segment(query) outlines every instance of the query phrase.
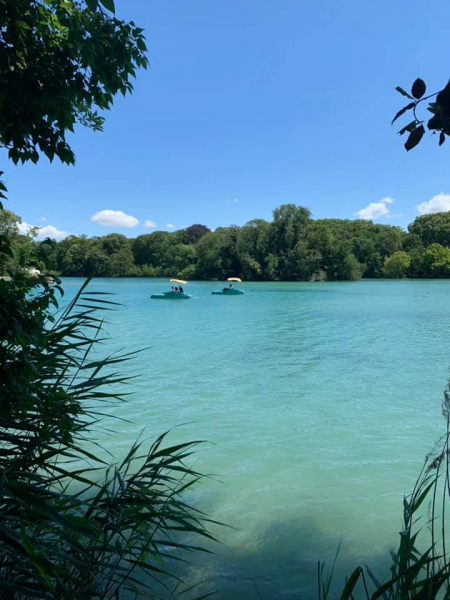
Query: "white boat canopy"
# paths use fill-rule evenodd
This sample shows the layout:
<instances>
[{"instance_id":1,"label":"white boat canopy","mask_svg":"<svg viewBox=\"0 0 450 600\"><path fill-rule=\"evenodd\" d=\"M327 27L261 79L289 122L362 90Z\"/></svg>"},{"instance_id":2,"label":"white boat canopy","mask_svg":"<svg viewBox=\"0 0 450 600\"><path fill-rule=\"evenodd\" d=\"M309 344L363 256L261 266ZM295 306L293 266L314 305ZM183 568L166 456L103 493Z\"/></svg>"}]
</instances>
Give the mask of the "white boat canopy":
<instances>
[{"instance_id":1,"label":"white boat canopy","mask_svg":"<svg viewBox=\"0 0 450 600\"><path fill-rule=\"evenodd\" d=\"M170 279L170 282L173 283L184 284L185 286L188 282L183 280L175 279Z\"/></svg>"},{"instance_id":2,"label":"white boat canopy","mask_svg":"<svg viewBox=\"0 0 450 600\"><path fill-rule=\"evenodd\" d=\"M232 278L228 278L227 281L233 282L237 282L241 283L243 281L239 278L231 277Z\"/></svg>"}]
</instances>

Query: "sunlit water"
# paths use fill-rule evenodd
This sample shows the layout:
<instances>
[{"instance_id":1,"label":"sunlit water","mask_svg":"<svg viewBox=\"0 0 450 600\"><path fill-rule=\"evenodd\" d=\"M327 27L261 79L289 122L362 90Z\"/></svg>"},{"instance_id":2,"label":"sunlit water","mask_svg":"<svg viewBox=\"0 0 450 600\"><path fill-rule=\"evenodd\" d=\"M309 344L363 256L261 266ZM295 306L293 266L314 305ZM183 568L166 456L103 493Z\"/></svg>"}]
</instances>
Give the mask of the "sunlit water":
<instances>
[{"instance_id":1,"label":"sunlit water","mask_svg":"<svg viewBox=\"0 0 450 600\"><path fill-rule=\"evenodd\" d=\"M342 535L342 545L337 580L364 560L380 573L387 567L389 549L396 545L401 522L402 496L411 490L426 453L445 429L440 407L450 361L450 281L365 281L353 283L244 283L246 295L234 297L210 296L217 283L189 283L188 290L194 297L186 301L155 301L149 295L166 290L167 281L143 279L101 279L92 281L90 289L113 292L124 306L109 314L107 329L112 338L105 350L123 348L128 351L149 347L125 368L127 373L138 376L128 385L134 393L127 404L115 407L114 414L133 422L107 421L116 432L99 440L119 459L145 426L147 435L156 435L176 425L188 423L171 434L172 442L200 439L212 441L196 455L196 467L203 472L217 474L190 494L189 500L212 517L237 529L214 529L224 545L213 547L217 555L192 557L194 563L179 572L190 583L199 583L196 593L218 590L217 599L307 599L315 597L317 559L332 559ZM82 280L65 279L66 297L72 297Z\"/></svg>"}]
</instances>

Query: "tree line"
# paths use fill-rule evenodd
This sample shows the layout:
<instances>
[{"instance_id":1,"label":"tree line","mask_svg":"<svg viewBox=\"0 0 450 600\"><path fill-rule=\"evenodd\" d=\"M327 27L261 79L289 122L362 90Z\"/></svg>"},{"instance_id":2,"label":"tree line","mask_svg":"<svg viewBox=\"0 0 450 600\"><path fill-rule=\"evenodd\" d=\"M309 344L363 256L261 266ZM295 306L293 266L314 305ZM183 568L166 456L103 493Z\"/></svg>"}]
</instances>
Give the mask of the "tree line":
<instances>
[{"instance_id":1,"label":"tree line","mask_svg":"<svg viewBox=\"0 0 450 600\"><path fill-rule=\"evenodd\" d=\"M31 266L39 268L42 257L60 276L141 277L175 277L204 280L222 280L231 275L240 276L246 280L322 281L357 280L361 278L450 277L450 212L420 216L404 231L399 227L362 220L323 219L313 220L307 208L289 203L274 209L272 222L256 218L242 226L219 227L214 232L203 225L197 224L175 232L157 231L130 239L121 234L113 233L101 237L73 236L52 244L35 241L37 230L31 230L25 235L19 233L20 217L9 211L3 211L0 224L0 232L11 239L14 250L13 257L3 269Z\"/></svg>"}]
</instances>

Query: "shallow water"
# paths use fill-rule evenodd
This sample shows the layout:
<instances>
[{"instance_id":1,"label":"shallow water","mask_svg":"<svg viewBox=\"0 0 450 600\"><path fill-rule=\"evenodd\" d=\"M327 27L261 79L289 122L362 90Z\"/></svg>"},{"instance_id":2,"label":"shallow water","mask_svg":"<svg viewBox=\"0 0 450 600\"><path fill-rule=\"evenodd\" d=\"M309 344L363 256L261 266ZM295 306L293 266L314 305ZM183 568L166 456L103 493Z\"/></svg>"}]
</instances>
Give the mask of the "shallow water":
<instances>
[{"instance_id":1,"label":"shallow water","mask_svg":"<svg viewBox=\"0 0 450 600\"><path fill-rule=\"evenodd\" d=\"M225 545L215 547L216 556L193 557L195 563L181 573L190 583L201 582L196 593L217 590L217 599L313 599L317 559L332 559L342 535L342 544L337 579L365 559L380 573L386 568L389 548L396 545L401 522L402 496L411 490L425 455L445 429L440 407L450 361L450 281L366 281L351 283L245 283L246 295L227 298L209 294L218 284L198 282L187 285L191 301L150 301L150 294L166 290L166 281L143 279L96 279L90 289L113 292L124 306L108 315L109 349L149 347L125 368L136 377L129 386L135 392L127 404L115 407L114 414L133 422L113 421L114 435L105 434L101 442L120 459L145 425L147 434L156 435L176 425L188 423L171 434L175 443L192 439L211 440L196 456L196 467L203 472L217 474L220 480L207 480L188 498L212 517L237 528L214 530ZM68 299L78 290L81 279L65 279L64 284Z\"/></svg>"}]
</instances>

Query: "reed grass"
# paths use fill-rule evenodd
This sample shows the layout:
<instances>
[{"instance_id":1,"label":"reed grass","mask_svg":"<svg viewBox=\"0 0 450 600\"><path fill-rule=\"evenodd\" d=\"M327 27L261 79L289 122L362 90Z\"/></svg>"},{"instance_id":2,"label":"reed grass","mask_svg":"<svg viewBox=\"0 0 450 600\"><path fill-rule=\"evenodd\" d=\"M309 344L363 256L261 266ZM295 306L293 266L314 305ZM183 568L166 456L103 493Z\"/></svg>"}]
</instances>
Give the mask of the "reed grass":
<instances>
[{"instance_id":1,"label":"reed grass","mask_svg":"<svg viewBox=\"0 0 450 600\"><path fill-rule=\"evenodd\" d=\"M64 310L59 310L58 295L64 293L58 284L52 286L43 278L38 289L22 275L1 282L0 327L0 597L10 600L29 598L85 600L117 600L124 597L155 598L164 590L169 594L182 587L169 566L176 560L186 560L192 553L203 552L202 540L213 539L208 530L210 522L207 517L184 501L184 493L203 477L188 465L200 441L170 445L165 433L150 443L142 439L136 441L120 464L110 465L86 444L103 418L99 405L125 401L128 378L121 373L121 366L132 358L132 354L99 357L100 344L105 338L104 327L105 313L118 307L108 294L89 292L87 281Z\"/></svg>"},{"instance_id":2,"label":"reed grass","mask_svg":"<svg viewBox=\"0 0 450 600\"><path fill-rule=\"evenodd\" d=\"M376 600L428 600L439 599L448 600L450 596L450 571L447 515L450 496L450 383L444 392L443 411L446 422L446 433L436 444L432 452L427 456L411 494L403 499L403 525L397 550L390 553L392 559L389 578L385 581L381 581L367 564L359 566L347 577L340 595L336 596L343 600L355 599ZM323 563L318 563L318 600L326 600L331 597L331 593L334 568L339 552L339 547L333 566L328 573Z\"/></svg>"}]
</instances>

